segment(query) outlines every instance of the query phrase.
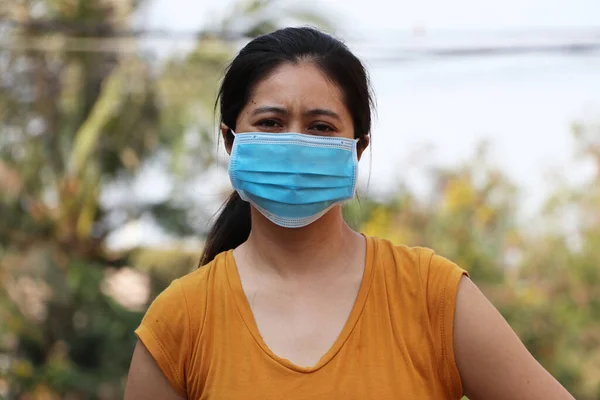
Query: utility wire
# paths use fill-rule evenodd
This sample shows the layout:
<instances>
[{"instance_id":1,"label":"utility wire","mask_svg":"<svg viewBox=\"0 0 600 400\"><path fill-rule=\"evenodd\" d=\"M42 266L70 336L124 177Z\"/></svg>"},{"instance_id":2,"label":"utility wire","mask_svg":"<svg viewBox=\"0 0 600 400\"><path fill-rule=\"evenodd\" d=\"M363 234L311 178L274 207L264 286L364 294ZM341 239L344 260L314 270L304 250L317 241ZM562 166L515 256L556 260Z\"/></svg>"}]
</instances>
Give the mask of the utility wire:
<instances>
[{"instance_id":1,"label":"utility wire","mask_svg":"<svg viewBox=\"0 0 600 400\"><path fill-rule=\"evenodd\" d=\"M555 53L571 55L600 54L600 40L596 41L575 41L553 44L507 45L487 45L440 47L433 46L417 48L413 46L381 48L369 58L386 62L411 61L423 58L457 58L480 57L534 54L550 54ZM21 51L55 52L130 53L142 52L143 44L138 38L90 38L59 36L27 36L15 35L8 40L0 41L0 50ZM371 52L368 46L360 46L361 51Z\"/></svg>"},{"instance_id":2,"label":"utility wire","mask_svg":"<svg viewBox=\"0 0 600 400\"><path fill-rule=\"evenodd\" d=\"M403 50L401 49L395 49L382 56L374 55L368 57L371 62L401 62L422 61L427 59L440 58L481 58L485 57L540 54L586 55L600 55L600 40L599 42L581 43L571 43L551 45L528 45L520 46L516 45L508 46L480 46L468 48L449 48L439 49L433 48L416 50L412 49ZM388 54L391 52L395 54Z\"/></svg>"},{"instance_id":3,"label":"utility wire","mask_svg":"<svg viewBox=\"0 0 600 400\"><path fill-rule=\"evenodd\" d=\"M146 44L164 41L172 45L173 41L188 41L192 44L203 38L214 37L227 42L247 40L242 32L201 30L195 31L173 31L146 29L129 30L117 29L108 24L89 24L72 21L34 21L23 23L8 19L0 19L0 29L3 25L16 32L11 35L5 31L0 36L0 50L49 52L140 53ZM515 37L506 34L511 44L507 45L498 44L498 38L504 36L499 34L494 35L494 45L464 45L438 46L425 44L417 46L408 44L383 47L369 43L358 43L359 49L371 55L367 56L371 62L410 62L444 58L461 58L537 54L556 54L573 55L600 54L600 31L584 30L586 39L574 39L572 35L566 35L567 31L562 31L562 35L552 34L553 43L546 40L542 43L529 39L530 44L515 44ZM420 41L423 37L414 37L415 42ZM581 36L582 31L572 30ZM560 36L569 37L559 41ZM477 40L477 34L472 35ZM540 32L531 31L530 34Z\"/></svg>"},{"instance_id":4,"label":"utility wire","mask_svg":"<svg viewBox=\"0 0 600 400\"><path fill-rule=\"evenodd\" d=\"M4 25L16 29L23 29L30 33L47 34L65 33L75 36L100 37L141 37L177 40L194 39L200 37L215 35L221 37L226 36L231 39L240 39L245 37L244 31L236 31L235 29L219 30L202 29L198 30L183 30L147 29L140 28L136 29L117 27L108 23L92 23L79 21L57 20L32 20L24 22L0 17L0 26ZM600 40L600 26L597 27L561 29L544 29L493 31L483 32L498 35L504 34L513 36L515 35L542 34L546 36L552 36L572 34L583 34ZM377 31L378 35L394 36L403 31L391 31L383 32ZM410 34L411 30L402 33ZM355 37L355 40L365 35ZM474 33L464 31L461 33Z\"/></svg>"},{"instance_id":5,"label":"utility wire","mask_svg":"<svg viewBox=\"0 0 600 400\"><path fill-rule=\"evenodd\" d=\"M0 18L0 26L15 30L19 30L28 34L41 35L48 34L52 35L57 34L64 34L75 37L86 38L102 38L106 39L111 38L155 38L163 40L191 40L200 38L213 36L227 40L244 39L243 32L211 30L205 29L184 31L157 29L125 29L114 26L108 23L97 23L91 24L78 21L48 20L39 20L24 22L18 22L11 19Z\"/></svg>"}]
</instances>

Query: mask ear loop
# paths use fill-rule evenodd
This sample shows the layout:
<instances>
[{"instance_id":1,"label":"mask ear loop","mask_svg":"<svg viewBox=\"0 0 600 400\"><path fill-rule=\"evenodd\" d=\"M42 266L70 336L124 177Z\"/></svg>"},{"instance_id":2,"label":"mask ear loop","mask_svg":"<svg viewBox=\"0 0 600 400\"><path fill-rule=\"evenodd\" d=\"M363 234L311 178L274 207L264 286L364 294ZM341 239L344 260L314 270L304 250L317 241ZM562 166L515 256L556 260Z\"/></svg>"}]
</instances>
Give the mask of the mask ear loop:
<instances>
[{"instance_id":1,"label":"mask ear loop","mask_svg":"<svg viewBox=\"0 0 600 400\"><path fill-rule=\"evenodd\" d=\"M226 128L228 129L227 131L228 135L230 132L233 137L231 140L231 144L232 146L234 142L237 135L231 128ZM226 141L229 141L229 137L227 137Z\"/></svg>"}]
</instances>

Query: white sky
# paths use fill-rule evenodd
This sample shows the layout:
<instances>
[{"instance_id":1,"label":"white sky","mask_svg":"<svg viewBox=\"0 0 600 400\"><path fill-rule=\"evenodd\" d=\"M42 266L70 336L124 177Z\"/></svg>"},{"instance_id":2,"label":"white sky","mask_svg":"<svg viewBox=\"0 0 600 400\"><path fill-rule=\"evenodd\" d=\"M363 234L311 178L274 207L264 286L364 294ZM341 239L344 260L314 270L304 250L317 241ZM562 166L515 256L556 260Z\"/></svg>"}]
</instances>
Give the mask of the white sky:
<instances>
[{"instance_id":1,"label":"white sky","mask_svg":"<svg viewBox=\"0 0 600 400\"><path fill-rule=\"evenodd\" d=\"M461 30L484 29L600 27L600 2L596 0L498 0L494 1L476 0L410 0L314 0L310 2L302 1L307 7L328 13L343 26L352 27L361 32L380 30L400 30L411 29L416 26L424 26L430 29L456 29ZM232 4L231 0L204 2L192 0L151 0L147 21L151 26L183 30L200 28L207 21L220 14L225 7Z\"/></svg>"}]
</instances>

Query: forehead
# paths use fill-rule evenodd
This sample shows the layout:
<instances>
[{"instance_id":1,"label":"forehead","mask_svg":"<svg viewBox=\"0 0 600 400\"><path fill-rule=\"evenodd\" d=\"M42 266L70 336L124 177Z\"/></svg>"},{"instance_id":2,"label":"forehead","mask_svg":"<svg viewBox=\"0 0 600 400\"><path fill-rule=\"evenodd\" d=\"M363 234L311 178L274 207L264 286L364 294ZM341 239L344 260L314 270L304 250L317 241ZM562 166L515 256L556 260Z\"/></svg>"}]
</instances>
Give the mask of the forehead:
<instances>
[{"instance_id":1,"label":"forehead","mask_svg":"<svg viewBox=\"0 0 600 400\"><path fill-rule=\"evenodd\" d=\"M256 85L250 97L249 106L260 106L266 104L280 105L292 108L328 108L341 113L346 111L342 92L339 87L311 62L302 62L298 64L286 63L279 67L271 74Z\"/></svg>"}]
</instances>

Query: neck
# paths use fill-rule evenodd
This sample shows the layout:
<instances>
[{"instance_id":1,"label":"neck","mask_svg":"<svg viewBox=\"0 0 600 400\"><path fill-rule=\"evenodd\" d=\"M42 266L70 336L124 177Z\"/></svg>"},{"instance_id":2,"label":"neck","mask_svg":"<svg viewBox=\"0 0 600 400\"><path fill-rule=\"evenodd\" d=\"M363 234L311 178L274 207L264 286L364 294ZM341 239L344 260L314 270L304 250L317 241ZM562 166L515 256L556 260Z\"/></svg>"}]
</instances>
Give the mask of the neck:
<instances>
[{"instance_id":1,"label":"neck","mask_svg":"<svg viewBox=\"0 0 600 400\"><path fill-rule=\"evenodd\" d=\"M258 265L273 271L282 276L295 276L316 271L325 272L323 266L327 265L335 268L341 255L353 253L352 248L356 248L358 243L362 243L363 238L349 227L344 221L342 217L341 207L337 206L331 210L319 219L306 227L298 228L284 228L272 223L252 207L252 228L249 238L244 245L246 254L256 260Z\"/></svg>"}]
</instances>

